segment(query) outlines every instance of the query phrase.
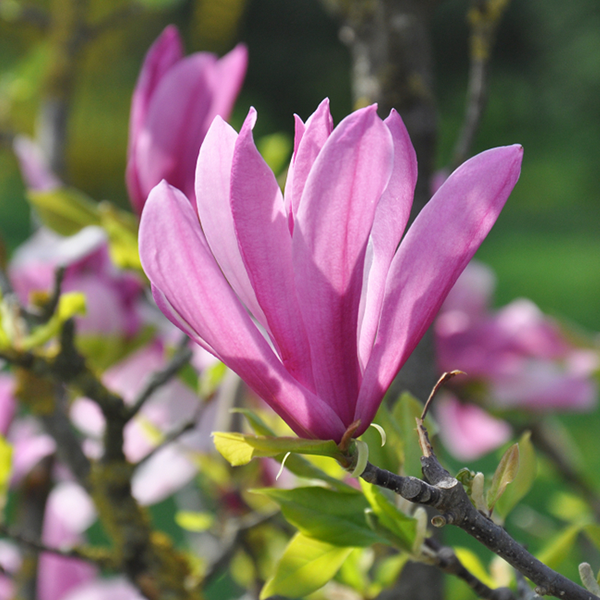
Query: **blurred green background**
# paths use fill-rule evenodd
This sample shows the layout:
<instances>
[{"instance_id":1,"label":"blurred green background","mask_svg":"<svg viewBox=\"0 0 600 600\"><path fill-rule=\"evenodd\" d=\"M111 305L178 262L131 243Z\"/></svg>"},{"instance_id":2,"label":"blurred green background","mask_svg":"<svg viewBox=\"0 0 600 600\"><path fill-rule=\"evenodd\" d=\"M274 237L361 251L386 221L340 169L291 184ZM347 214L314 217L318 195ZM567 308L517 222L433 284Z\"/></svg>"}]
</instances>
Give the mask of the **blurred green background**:
<instances>
[{"instance_id":1,"label":"blurred green background","mask_svg":"<svg viewBox=\"0 0 600 600\"><path fill-rule=\"evenodd\" d=\"M501 27L492 65L489 103L474 150L518 142L526 148L521 180L479 256L497 270L499 281L497 301L502 304L517 296L529 296L546 311L573 320L589 330L600 331L600 179L597 166L600 161L600 10L597 0L513 0ZM106 198L127 206L123 177L130 97L145 51L168 22L178 24L184 36L187 51L208 50L224 53L241 39L249 46L249 73L232 121L238 126L251 104L260 111L256 136L282 131L292 136L294 111L305 119L325 95L330 97L336 121L351 111L348 51L338 39L338 25L324 12L318 0L146 0L147 8L86 47L69 124L68 169L69 181L97 199ZM10 22L10 2L3 1L0 25L0 129L33 134L47 56L42 36L34 26ZM439 122L439 167L447 163L463 117L468 61L466 12L469 0L441 1L434 23L434 34ZM0 153L0 232L12 248L29 233L28 211L15 161L5 143ZM98 17L124 5L123 1L91 2Z\"/></svg>"},{"instance_id":2,"label":"blurred green background","mask_svg":"<svg viewBox=\"0 0 600 600\"><path fill-rule=\"evenodd\" d=\"M529 297L545 311L577 324L589 332L600 332L600 5L599 0L513 0L500 29L490 77L489 104L473 151L519 142L526 148L522 176L498 222L478 254L498 275L497 304L504 304L519 296ZM68 181L98 200L106 198L126 207L128 202L124 184L128 118L130 98L145 52L167 23L177 23L183 35L187 51L209 50L224 53L241 40L248 44L250 61L247 78L231 121L238 128L251 104L259 110L256 137L278 132L293 136L293 112L306 119L326 95L330 98L336 122L352 111L349 52L338 39L338 24L325 13L319 0L145 0L143 10L94 41L85 51L77 80L68 133ZM48 54L44 38L36 26L14 22L16 1L0 1L0 138L0 235L11 250L30 234L29 211L16 162L6 139L13 133L34 133ZM433 22L439 126L438 167L447 165L463 118L468 65L466 12L469 0L442 1ZM574 427L584 451L598 442L588 415L568 417L563 421ZM556 481L547 465L529 503L545 505ZM126 4L118 0L91 0L97 19ZM530 525L522 530L559 529L551 517L529 514ZM587 468L597 472L600 462L597 452L585 454ZM574 560L565 574L576 577ZM534 532L528 542L536 545Z\"/></svg>"}]
</instances>

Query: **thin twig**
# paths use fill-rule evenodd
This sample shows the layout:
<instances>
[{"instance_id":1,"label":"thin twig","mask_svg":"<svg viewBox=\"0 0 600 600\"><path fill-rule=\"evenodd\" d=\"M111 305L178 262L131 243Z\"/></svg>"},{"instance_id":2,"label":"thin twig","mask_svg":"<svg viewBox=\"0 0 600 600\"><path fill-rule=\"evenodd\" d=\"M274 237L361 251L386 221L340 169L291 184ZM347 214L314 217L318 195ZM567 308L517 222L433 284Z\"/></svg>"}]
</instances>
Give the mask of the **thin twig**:
<instances>
[{"instance_id":1,"label":"thin twig","mask_svg":"<svg viewBox=\"0 0 600 600\"><path fill-rule=\"evenodd\" d=\"M391 490L412 502L436 508L442 514L431 521L434 525L440 527L450 523L459 527L506 561L536 584L538 594L573 600L600 600L598 597L543 564L520 545L502 528L475 509L462 485L443 468L429 446L428 455L421 458L425 481L412 477L400 476L368 463L361 477L371 483Z\"/></svg>"},{"instance_id":2,"label":"thin twig","mask_svg":"<svg viewBox=\"0 0 600 600\"><path fill-rule=\"evenodd\" d=\"M471 28L470 49L470 62L466 109L462 128L453 152L452 171L468 158L487 102L487 85L490 57L495 42L497 29L510 0L473 0L468 15Z\"/></svg>"},{"instance_id":3,"label":"thin twig","mask_svg":"<svg viewBox=\"0 0 600 600\"><path fill-rule=\"evenodd\" d=\"M189 345L189 339L186 335L180 343L174 355L165 367L161 370L154 373L144 387L139 393L132 406L128 410L127 418L130 419L136 415L145 403L155 391L170 381L176 375L178 371L190 361L192 357L192 351Z\"/></svg>"},{"instance_id":4,"label":"thin twig","mask_svg":"<svg viewBox=\"0 0 600 600\"><path fill-rule=\"evenodd\" d=\"M236 520L232 520L228 521L228 529L221 538L223 541L221 551L207 569L204 576L204 585L205 587L224 569L231 559L237 548L240 541L248 531L271 520L281 512L277 510L270 513L264 514L253 513Z\"/></svg>"},{"instance_id":5,"label":"thin twig","mask_svg":"<svg viewBox=\"0 0 600 600\"><path fill-rule=\"evenodd\" d=\"M44 552L59 556L66 558L74 558L79 559L96 564L103 568L114 569L115 565L114 561L110 556L108 550L101 550L97 548L89 549L78 548L62 549L45 545L39 540L33 538L13 527L0 523L0 535L4 536L38 554Z\"/></svg>"},{"instance_id":6,"label":"thin twig","mask_svg":"<svg viewBox=\"0 0 600 600\"><path fill-rule=\"evenodd\" d=\"M452 575L462 580L481 598L485 600L516 600L513 593L508 587L502 587L493 589L486 585L466 568L457 556L451 547L442 546L437 539L431 537L426 539L424 543L427 549L431 551L430 557L433 564L447 574Z\"/></svg>"}]
</instances>

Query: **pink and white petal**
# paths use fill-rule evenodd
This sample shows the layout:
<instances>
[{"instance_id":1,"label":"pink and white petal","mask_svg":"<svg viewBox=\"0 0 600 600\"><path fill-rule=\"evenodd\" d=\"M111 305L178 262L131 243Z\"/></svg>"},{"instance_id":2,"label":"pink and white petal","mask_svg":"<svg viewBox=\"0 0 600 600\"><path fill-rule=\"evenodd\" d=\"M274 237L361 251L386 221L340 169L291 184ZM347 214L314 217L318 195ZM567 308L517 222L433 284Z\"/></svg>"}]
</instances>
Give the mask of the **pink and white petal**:
<instances>
[{"instance_id":1,"label":"pink and white petal","mask_svg":"<svg viewBox=\"0 0 600 600\"><path fill-rule=\"evenodd\" d=\"M196 171L196 197L198 212L204 233L213 255L231 286L252 314L262 326L268 329L267 320L256 297L240 252L232 214L231 201L231 173L235 146L238 135L222 118L216 116L200 149ZM256 113L252 108L247 117L252 123L256 117Z\"/></svg>"},{"instance_id":2,"label":"pink and white petal","mask_svg":"<svg viewBox=\"0 0 600 600\"><path fill-rule=\"evenodd\" d=\"M384 122L391 131L394 148L394 165L390 180L378 204L374 219L365 261L365 269L359 314L358 347L360 365L363 370L368 361L376 334L384 295L386 278L390 265L403 234L410 215L417 177L417 157L408 133L399 114L393 109Z\"/></svg>"},{"instance_id":3,"label":"pink and white petal","mask_svg":"<svg viewBox=\"0 0 600 600\"><path fill-rule=\"evenodd\" d=\"M378 201L389 180L392 169L393 149L390 131L376 114L376 105L352 113L342 121L327 140L310 171L296 216L293 234L294 268L300 306L309 338L317 394L333 407L347 425L353 421L354 407L360 383L360 375L357 354L357 323L366 246Z\"/></svg>"},{"instance_id":4,"label":"pink and white petal","mask_svg":"<svg viewBox=\"0 0 600 600\"><path fill-rule=\"evenodd\" d=\"M91 581L84 583L73 589L59 600L145 600L145 597L141 595L135 587L124 577L115 577L117 578L105 579L97 578Z\"/></svg>"},{"instance_id":5,"label":"pink and white petal","mask_svg":"<svg viewBox=\"0 0 600 600\"><path fill-rule=\"evenodd\" d=\"M297 299L293 272L292 253L292 239L289 230L280 189L273 173L257 150L252 137L252 123L246 119L237 140L232 164L231 187L231 208L240 251L249 277L259 303L265 315L276 348L287 370L302 384L314 391L314 385L308 340Z\"/></svg>"},{"instance_id":6,"label":"pink and white petal","mask_svg":"<svg viewBox=\"0 0 600 600\"><path fill-rule=\"evenodd\" d=\"M329 107L329 99L325 98L320 104L316 110L309 118L305 124L296 116L296 131L294 152L289 166L285 188L285 202L290 221L290 231L293 231L293 224L307 179L311 169L317 157L333 130L333 122Z\"/></svg>"},{"instance_id":7,"label":"pink and white petal","mask_svg":"<svg viewBox=\"0 0 600 600\"><path fill-rule=\"evenodd\" d=\"M228 283L211 253L194 210L182 193L163 182L151 192L142 217L140 227L140 256L145 271L154 286L160 291L181 320L190 326L193 341L212 348L220 359L234 371L300 435L325 439L341 437L345 427L328 405L297 382L286 370L263 337Z\"/></svg>"},{"instance_id":8,"label":"pink and white petal","mask_svg":"<svg viewBox=\"0 0 600 600\"><path fill-rule=\"evenodd\" d=\"M215 116L220 115L225 121L229 118L235 102L243 83L248 63L248 50L244 44L239 44L215 63L209 74L209 82L213 97L207 120L207 125L211 124Z\"/></svg>"},{"instance_id":9,"label":"pink and white petal","mask_svg":"<svg viewBox=\"0 0 600 600\"><path fill-rule=\"evenodd\" d=\"M138 136L136 155L140 185L147 193L164 178L170 183L182 191L190 200L194 200L194 172L199 150L210 124L208 116L212 101L212 93L209 86L210 72L216 61L216 57L209 53L196 53L181 60L165 74L157 88L152 99L144 125Z\"/></svg>"},{"instance_id":10,"label":"pink and white petal","mask_svg":"<svg viewBox=\"0 0 600 600\"><path fill-rule=\"evenodd\" d=\"M384 394L393 379L432 322L444 299L493 225L519 177L522 154L521 146L516 145L488 150L467 161L452 174L418 216L403 240L392 262L388 277L377 338L365 372L355 416L367 427L374 416Z\"/></svg>"},{"instance_id":11,"label":"pink and white petal","mask_svg":"<svg viewBox=\"0 0 600 600\"><path fill-rule=\"evenodd\" d=\"M136 212L141 213L149 189L143 189L139 179L138 162L136 149L139 139L139 135L143 127L153 95L159 83L163 77L183 56L183 47L176 27L169 25L151 47L146 56L133 93L129 124L129 135L125 178L129 196Z\"/></svg>"},{"instance_id":12,"label":"pink and white petal","mask_svg":"<svg viewBox=\"0 0 600 600\"><path fill-rule=\"evenodd\" d=\"M446 449L458 459L467 461L476 459L499 447L511 439L512 433L510 425L504 421L494 418L479 407L472 404L463 404L450 394L445 394L436 400L436 417L440 427L440 437Z\"/></svg>"},{"instance_id":13,"label":"pink and white petal","mask_svg":"<svg viewBox=\"0 0 600 600\"><path fill-rule=\"evenodd\" d=\"M197 465L178 444L169 444L159 450L146 461L136 468L132 480L132 494L140 504L146 506L158 503L172 495L192 480L198 471Z\"/></svg>"},{"instance_id":14,"label":"pink and white petal","mask_svg":"<svg viewBox=\"0 0 600 600\"><path fill-rule=\"evenodd\" d=\"M183 48L177 28L172 25L168 25L147 52L133 93L129 126L129 141L130 149L141 129L148 111L148 106L157 87L164 76L183 56Z\"/></svg>"}]
</instances>

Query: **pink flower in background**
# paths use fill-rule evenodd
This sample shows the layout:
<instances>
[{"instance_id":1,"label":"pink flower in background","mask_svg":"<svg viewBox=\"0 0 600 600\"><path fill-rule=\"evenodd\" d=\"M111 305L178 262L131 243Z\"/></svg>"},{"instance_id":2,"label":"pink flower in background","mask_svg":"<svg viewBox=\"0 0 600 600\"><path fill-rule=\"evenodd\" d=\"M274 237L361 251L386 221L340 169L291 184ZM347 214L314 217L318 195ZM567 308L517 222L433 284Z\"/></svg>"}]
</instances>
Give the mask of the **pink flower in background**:
<instances>
[{"instance_id":1,"label":"pink flower in background","mask_svg":"<svg viewBox=\"0 0 600 600\"><path fill-rule=\"evenodd\" d=\"M518 178L522 153L520 145L494 149L476 156L453 173L426 206L399 245L409 216L417 173L416 158L405 127L395 111L383 122L372 106L353 112L334 129L326 100L305 124L297 117L295 146L284 194L253 143L252 130L257 114L251 109L239 135L220 118L215 119L200 150L196 174L197 212L184 194L164 181L152 190L143 213L140 230L140 255L158 305L171 321L231 368L301 436L340 440L348 426L360 419L357 436L368 427L391 381L423 335L452 285L492 226Z\"/></svg>"},{"instance_id":2,"label":"pink flower in background","mask_svg":"<svg viewBox=\"0 0 600 600\"><path fill-rule=\"evenodd\" d=\"M130 119L126 182L131 202L135 210L140 214L151 189L163 179L185 192L190 199L194 199L194 171L199 148L214 117L218 115L225 119L229 117L243 81L247 66L247 49L240 44L220 60L212 53L201 52L184 57L180 36L175 26L168 26L147 53L133 94Z\"/></svg>"},{"instance_id":3,"label":"pink flower in background","mask_svg":"<svg viewBox=\"0 0 600 600\"><path fill-rule=\"evenodd\" d=\"M56 485L50 493L46 506L42 536L42 542L50 548L70 548L83 542L83 533L96 519L96 512L91 499L78 484L71 482L63 482ZM38 566L38 588L37 599L42 600L60 600L71 590L86 582L95 579L97 575L97 568L83 560L58 556L50 553L41 553Z\"/></svg>"},{"instance_id":4,"label":"pink flower in background","mask_svg":"<svg viewBox=\"0 0 600 600\"><path fill-rule=\"evenodd\" d=\"M203 414L197 426L179 437L177 441L159 449L135 471L132 482L132 490L135 498L144 505L156 503L168 497L187 483L197 474L198 464L194 459L196 453L212 451L211 431L213 403ZM124 452L130 462L137 463L160 445L164 436L193 421L198 415L201 402L195 392L175 378L159 388L146 402L136 417L128 423L124 431ZM133 402L152 374L166 365L165 351L161 343L155 342L132 354L106 371L101 379L108 388L121 395L129 405ZM75 425L88 436L84 448L90 457L99 458L102 452L101 438L104 430L105 422L98 405L88 399L82 398L74 402L71 411L71 417Z\"/></svg>"},{"instance_id":5,"label":"pink flower in background","mask_svg":"<svg viewBox=\"0 0 600 600\"><path fill-rule=\"evenodd\" d=\"M496 311L490 309L494 285L494 276L490 269L479 263L471 263L460 277L444 303L435 325L436 352L440 372L459 369L467 374L453 380L456 391L465 399L473 398L488 408L496 410L519 409L539 412L558 410L589 410L596 405L598 390L594 375L600 366L600 356L592 349L579 347L564 334L557 322L545 315L530 300L518 299ZM456 448L457 437L451 433L463 425L451 426L444 433L450 451ZM459 445L463 447L470 442L467 429L474 430L465 426ZM480 432L470 439L474 449L479 447ZM454 409L454 416L471 410L464 406ZM447 425L442 422L442 431Z\"/></svg>"},{"instance_id":6,"label":"pink flower in background","mask_svg":"<svg viewBox=\"0 0 600 600\"><path fill-rule=\"evenodd\" d=\"M445 391L435 402L436 410L436 418L440 426L439 435L446 448L457 458L461 460L473 460L499 447L511 439L512 429L507 422L493 417L477 405L460 402L455 396Z\"/></svg>"},{"instance_id":7,"label":"pink flower in background","mask_svg":"<svg viewBox=\"0 0 600 600\"><path fill-rule=\"evenodd\" d=\"M41 228L14 252L9 269L11 282L21 302L26 306L33 291L51 291L54 284L55 272L58 267L66 267L62 288L62 292L75 291L83 292L86 297L86 316L76 317L80 333L127 336L135 336L141 325L140 306L143 296L143 287L139 278L132 273L119 270L111 261L105 232L97 227L86 227L73 236L63 237L45 228Z\"/></svg>"}]
</instances>

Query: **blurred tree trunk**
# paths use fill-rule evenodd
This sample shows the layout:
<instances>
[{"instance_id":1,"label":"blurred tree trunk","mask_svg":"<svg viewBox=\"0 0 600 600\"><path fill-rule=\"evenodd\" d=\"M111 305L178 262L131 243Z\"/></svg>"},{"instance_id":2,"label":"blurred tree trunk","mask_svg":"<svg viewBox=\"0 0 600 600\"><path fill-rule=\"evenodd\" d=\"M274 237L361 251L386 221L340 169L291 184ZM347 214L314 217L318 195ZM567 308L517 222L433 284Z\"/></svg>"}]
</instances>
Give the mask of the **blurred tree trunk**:
<instances>
[{"instance_id":1,"label":"blurred tree trunk","mask_svg":"<svg viewBox=\"0 0 600 600\"><path fill-rule=\"evenodd\" d=\"M384 119L393 107L400 113L407 127L418 157L419 173L411 217L412 221L430 198L430 182L436 150L437 123L435 100L433 92L433 63L430 25L431 17L440 0L322 0L328 10L341 21L340 38L351 50L353 67L352 82L356 108L377 102L380 116ZM431 330L429 331L399 374L391 390L392 397L397 397L398 391L408 390L424 402L435 383L436 377ZM442 575L437 569L417 563L408 563L396 587L383 593L379 598L389 600L439 600L442 596Z\"/></svg>"}]
</instances>

